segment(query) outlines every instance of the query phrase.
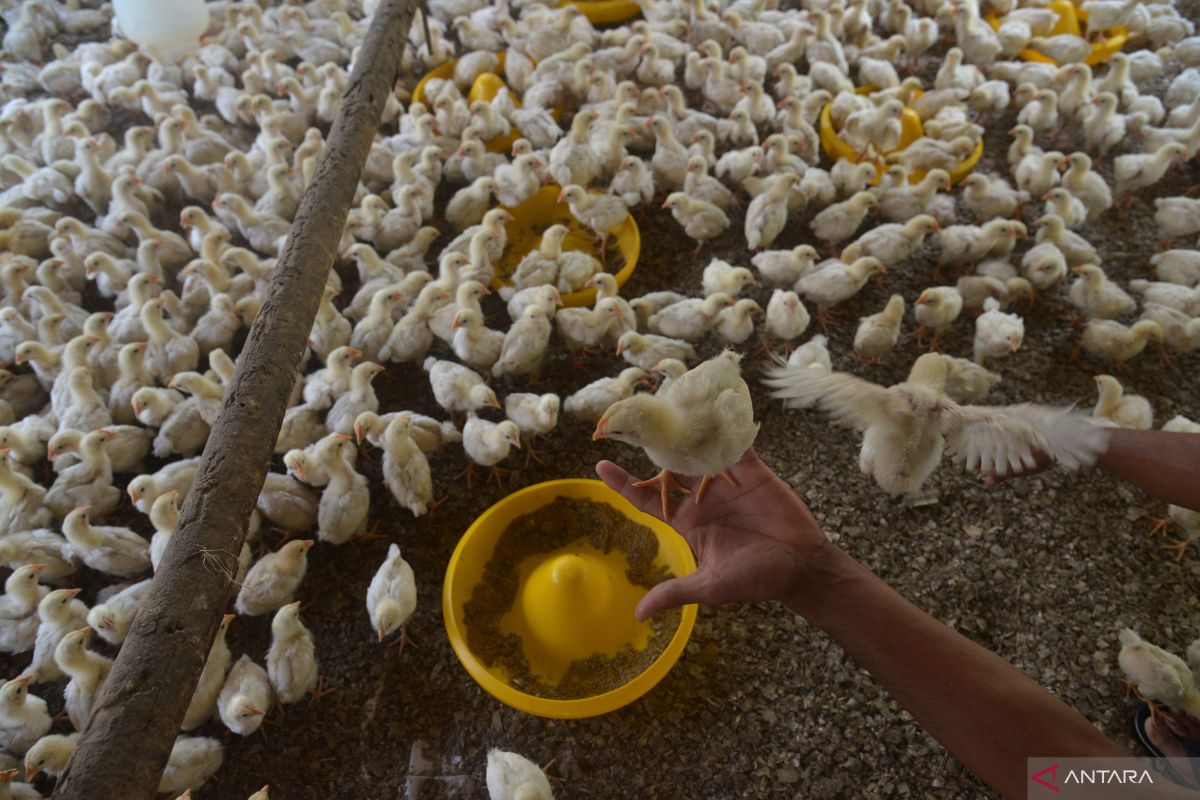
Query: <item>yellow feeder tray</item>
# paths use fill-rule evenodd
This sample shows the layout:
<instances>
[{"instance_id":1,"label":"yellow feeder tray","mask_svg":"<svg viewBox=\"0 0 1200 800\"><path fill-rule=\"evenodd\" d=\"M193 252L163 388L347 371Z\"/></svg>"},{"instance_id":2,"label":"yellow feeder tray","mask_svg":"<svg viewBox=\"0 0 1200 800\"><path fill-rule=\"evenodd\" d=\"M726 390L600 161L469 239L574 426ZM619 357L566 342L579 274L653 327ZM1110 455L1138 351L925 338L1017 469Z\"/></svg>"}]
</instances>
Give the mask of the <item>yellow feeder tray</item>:
<instances>
[{"instance_id":1,"label":"yellow feeder tray","mask_svg":"<svg viewBox=\"0 0 1200 800\"><path fill-rule=\"evenodd\" d=\"M828 156L836 161L845 159L857 164L861 159L857 151L841 139L833 124L831 114L832 103L827 103L822 109L819 120L819 132L822 146ZM903 150L923 136L923 124L917 112L909 107L904 107L901 119L901 134L899 147L894 152ZM950 173L951 180L956 184L966 177L978 162L983 154L984 143L982 137L973 152ZM878 158L874 162L877 168L877 173L873 184L878 183L887 166L883 158ZM909 183L919 183L924 177L925 171L917 170L909 174ZM855 91L859 94L869 94L877 90L872 87L858 87ZM916 98L922 93L917 91Z\"/></svg>"},{"instance_id":2,"label":"yellow feeder tray","mask_svg":"<svg viewBox=\"0 0 1200 800\"><path fill-rule=\"evenodd\" d=\"M562 497L605 502L633 521L651 528L659 542L657 562L679 577L693 572L697 566L689 546L670 526L639 511L599 480L571 479L539 483L512 494L485 511L465 532L451 557L443 588L443 611L447 633L458 659L477 683L498 700L514 708L538 716L556 718L582 718L607 713L635 701L658 683L678 660L690 636L697 615L696 605L684 606L678 628L660 656L640 674L622 686L600 695L570 700L547 699L525 693L509 684L505 669L484 664L469 650L464 625L464 609L502 533L514 520ZM507 625L520 633L532 667L541 674L560 674L569 661L607 650L611 652L647 640L649 627L633 618L632 608L645 590L630 586L618 561L625 561L622 555L602 554L589 548L569 547L547 554L541 563L524 565L521 588L513 609L501 621L502 630ZM519 616L524 622L510 620Z\"/></svg>"},{"instance_id":3,"label":"yellow feeder tray","mask_svg":"<svg viewBox=\"0 0 1200 800\"><path fill-rule=\"evenodd\" d=\"M620 23L638 15L641 11L638 4L629 0L560 0L559 7L572 5L579 9L593 25Z\"/></svg>"},{"instance_id":4,"label":"yellow feeder tray","mask_svg":"<svg viewBox=\"0 0 1200 800\"><path fill-rule=\"evenodd\" d=\"M517 206L504 208L514 217L506 225L507 246L496 266L497 275L491 284L494 291L509 284L507 278L515 269L525 254L538 247L544 230L555 224L565 224L570 230L563 242L564 249L591 252L594 239L593 233L573 217L566 202L558 204L559 186L543 186L529 199ZM635 270L640 252L640 232L632 216L627 215L626 219L611 235L624 260L624 266L614 275L618 288L625 284ZM585 289L562 296L564 307L586 307L594 304L596 295L594 287Z\"/></svg>"},{"instance_id":5,"label":"yellow feeder tray","mask_svg":"<svg viewBox=\"0 0 1200 800\"><path fill-rule=\"evenodd\" d=\"M489 72L478 75L472 85L467 96L467 103L473 103L478 100L491 101L499 94L500 90L507 87L501 75ZM419 81L412 94L412 102L418 102L428 105L425 89L428 82L433 79L451 80L458 60L451 60L440 65L429 72ZM520 137L520 133L514 129L510 134L490 140L485 144L487 151L495 153L506 153L510 151L514 141ZM498 69L503 71L505 67L505 54L501 53L497 55L499 60ZM520 98L510 91L510 97L516 107L521 107Z\"/></svg>"},{"instance_id":6,"label":"yellow feeder tray","mask_svg":"<svg viewBox=\"0 0 1200 800\"><path fill-rule=\"evenodd\" d=\"M1054 0L1045 6L1058 14L1059 21L1051 31L1051 35L1069 34L1082 37L1085 27L1080 23L1086 23L1089 13L1069 0ZM1084 60L1087 65L1095 65L1105 62L1122 49L1128 40L1128 30L1122 26L1105 32L1105 37L1092 42L1092 53ZM1058 61L1032 48L1027 48L1018 53L1022 60L1059 65ZM995 14L994 10L990 10L985 18L994 29L999 29L1003 19Z\"/></svg>"}]
</instances>

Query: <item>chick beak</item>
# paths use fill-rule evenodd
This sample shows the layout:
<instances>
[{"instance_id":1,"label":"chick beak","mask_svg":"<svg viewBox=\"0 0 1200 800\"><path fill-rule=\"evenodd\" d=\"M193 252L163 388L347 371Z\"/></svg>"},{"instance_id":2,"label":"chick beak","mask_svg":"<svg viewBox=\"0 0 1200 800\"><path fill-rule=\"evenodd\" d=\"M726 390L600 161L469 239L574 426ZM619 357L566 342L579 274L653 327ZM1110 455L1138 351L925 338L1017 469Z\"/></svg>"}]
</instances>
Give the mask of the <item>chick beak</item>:
<instances>
[{"instance_id":1,"label":"chick beak","mask_svg":"<svg viewBox=\"0 0 1200 800\"><path fill-rule=\"evenodd\" d=\"M382 644L385 638L385 633L381 628L378 632L378 642Z\"/></svg>"},{"instance_id":2,"label":"chick beak","mask_svg":"<svg viewBox=\"0 0 1200 800\"><path fill-rule=\"evenodd\" d=\"M924 292L916 299L916 304L921 305L925 305L928 301L928 294Z\"/></svg>"},{"instance_id":3,"label":"chick beak","mask_svg":"<svg viewBox=\"0 0 1200 800\"><path fill-rule=\"evenodd\" d=\"M361 445L364 437L364 434L362 426L356 423L354 426L355 439L357 444ZM302 472L302 468L298 468L296 472Z\"/></svg>"},{"instance_id":4,"label":"chick beak","mask_svg":"<svg viewBox=\"0 0 1200 800\"><path fill-rule=\"evenodd\" d=\"M40 770L31 765L27 765L25 769L25 780L27 783L32 782L33 778L37 775Z\"/></svg>"},{"instance_id":5,"label":"chick beak","mask_svg":"<svg viewBox=\"0 0 1200 800\"><path fill-rule=\"evenodd\" d=\"M265 712L262 710L252 705L247 705L246 708L249 711L254 715L259 716L265 716Z\"/></svg>"},{"instance_id":6,"label":"chick beak","mask_svg":"<svg viewBox=\"0 0 1200 800\"><path fill-rule=\"evenodd\" d=\"M222 623L227 624L231 623L236 617L236 614L225 614L222 618Z\"/></svg>"},{"instance_id":7,"label":"chick beak","mask_svg":"<svg viewBox=\"0 0 1200 800\"><path fill-rule=\"evenodd\" d=\"M73 588L75 589L66 590L65 594L70 597L73 598L82 592L82 588Z\"/></svg>"},{"instance_id":8,"label":"chick beak","mask_svg":"<svg viewBox=\"0 0 1200 800\"><path fill-rule=\"evenodd\" d=\"M488 405L498 409L503 408L497 398L493 397L488 401Z\"/></svg>"},{"instance_id":9,"label":"chick beak","mask_svg":"<svg viewBox=\"0 0 1200 800\"><path fill-rule=\"evenodd\" d=\"M620 357L623 353L625 348L623 344L619 342L616 348L616 356Z\"/></svg>"},{"instance_id":10,"label":"chick beak","mask_svg":"<svg viewBox=\"0 0 1200 800\"><path fill-rule=\"evenodd\" d=\"M47 456L49 460L53 461L57 458L58 454L57 450L52 446L47 445Z\"/></svg>"},{"instance_id":11,"label":"chick beak","mask_svg":"<svg viewBox=\"0 0 1200 800\"><path fill-rule=\"evenodd\" d=\"M562 193L561 191L556 200L556 202L560 204L564 202L565 202L564 195L563 191Z\"/></svg>"},{"instance_id":12,"label":"chick beak","mask_svg":"<svg viewBox=\"0 0 1200 800\"><path fill-rule=\"evenodd\" d=\"M452 329L459 329L462 325L461 315L457 314L452 321Z\"/></svg>"},{"instance_id":13,"label":"chick beak","mask_svg":"<svg viewBox=\"0 0 1200 800\"><path fill-rule=\"evenodd\" d=\"M1011 350L1015 353L1019 349L1021 342L1018 338L1012 337L1010 340L1010 346Z\"/></svg>"},{"instance_id":14,"label":"chick beak","mask_svg":"<svg viewBox=\"0 0 1200 800\"><path fill-rule=\"evenodd\" d=\"M510 440L511 444L518 449L521 449L522 445L521 445L519 433L514 433Z\"/></svg>"},{"instance_id":15,"label":"chick beak","mask_svg":"<svg viewBox=\"0 0 1200 800\"><path fill-rule=\"evenodd\" d=\"M1082 265L1078 265L1071 268L1071 271L1076 274L1081 275L1083 274L1083 269Z\"/></svg>"},{"instance_id":16,"label":"chick beak","mask_svg":"<svg viewBox=\"0 0 1200 800\"><path fill-rule=\"evenodd\" d=\"M598 422L592 436L592 440L596 441L609 438L609 435L606 430L608 419L607 417L602 417Z\"/></svg>"}]
</instances>

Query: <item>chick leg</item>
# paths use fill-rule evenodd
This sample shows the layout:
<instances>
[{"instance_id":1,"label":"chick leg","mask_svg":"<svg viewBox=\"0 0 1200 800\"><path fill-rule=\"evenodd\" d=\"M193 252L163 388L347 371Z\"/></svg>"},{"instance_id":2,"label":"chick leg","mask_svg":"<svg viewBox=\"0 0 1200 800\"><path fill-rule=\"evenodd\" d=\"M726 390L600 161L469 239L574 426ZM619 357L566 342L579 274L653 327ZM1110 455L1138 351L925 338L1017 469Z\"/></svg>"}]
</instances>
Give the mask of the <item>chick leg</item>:
<instances>
[{"instance_id":1,"label":"chick leg","mask_svg":"<svg viewBox=\"0 0 1200 800\"><path fill-rule=\"evenodd\" d=\"M907 335L907 336L915 339L918 346L925 346L926 344L925 334L926 330L926 326L922 325Z\"/></svg>"},{"instance_id":2,"label":"chick leg","mask_svg":"<svg viewBox=\"0 0 1200 800\"><path fill-rule=\"evenodd\" d=\"M1141 700L1142 698L1135 682L1128 680L1122 680L1123 686L1124 684L1126 698L1131 698L1137 700Z\"/></svg>"},{"instance_id":3,"label":"chick leg","mask_svg":"<svg viewBox=\"0 0 1200 800\"><path fill-rule=\"evenodd\" d=\"M671 489L675 488L685 494L693 493L678 482L670 471L663 469L653 478L631 484L636 488L643 488L658 485L660 490L662 509L662 515L665 520L669 515L669 494Z\"/></svg>"},{"instance_id":4,"label":"chick leg","mask_svg":"<svg viewBox=\"0 0 1200 800\"><path fill-rule=\"evenodd\" d=\"M1165 535L1172 525L1174 521L1169 517L1161 518L1152 517L1150 518L1154 525L1147 534L1152 537L1161 533Z\"/></svg>"},{"instance_id":5,"label":"chick leg","mask_svg":"<svg viewBox=\"0 0 1200 800\"><path fill-rule=\"evenodd\" d=\"M512 471L508 469L499 468L498 465L493 465L489 471L487 482L491 482L494 479L498 487L503 486L503 481L509 477Z\"/></svg>"},{"instance_id":6,"label":"chick leg","mask_svg":"<svg viewBox=\"0 0 1200 800\"><path fill-rule=\"evenodd\" d=\"M531 462L535 462L539 464L544 464L544 462L535 448L538 436L535 434L530 436L528 440L525 444L526 454L525 467L528 468Z\"/></svg>"},{"instance_id":7,"label":"chick leg","mask_svg":"<svg viewBox=\"0 0 1200 800\"><path fill-rule=\"evenodd\" d=\"M834 311L828 308L818 308L817 315L817 320L823 332L827 332L830 326L836 325L836 315Z\"/></svg>"},{"instance_id":8,"label":"chick leg","mask_svg":"<svg viewBox=\"0 0 1200 800\"><path fill-rule=\"evenodd\" d=\"M465 476L467 481L468 492L470 492L473 486L473 482L475 478L474 462L468 460L467 467L461 472L455 476L454 480L459 480Z\"/></svg>"},{"instance_id":9,"label":"chick leg","mask_svg":"<svg viewBox=\"0 0 1200 800\"><path fill-rule=\"evenodd\" d=\"M407 632L407 625L401 625L401 635L395 640L388 645L389 649L393 647L398 647L397 657L401 656L406 646L419 647L417 643Z\"/></svg>"},{"instance_id":10,"label":"chick leg","mask_svg":"<svg viewBox=\"0 0 1200 800\"><path fill-rule=\"evenodd\" d=\"M1177 561L1182 561L1191 545L1191 539L1183 539L1181 540L1175 540L1163 545L1163 549L1173 552Z\"/></svg>"},{"instance_id":11,"label":"chick leg","mask_svg":"<svg viewBox=\"0 0 1200 800\"><path fill-rule=\"evenodd\" d=\"M382 518L377 518L370 526L369 528L353 538L359 541L371 541L388 538L379 532L379 529L382 523Z\"/></svg>"},{"instance_id":12,"label":"chick leg","mask_svg":"<svg viewBox=\"0 0 1200 800\"><path fill-rule=\"evenodd\" d=\"M318 686L315 688L309 691L310 700L314 702L318 701L328 694L336 691L340 687L333 686L328 689L324 688L324 676L322 675L319 679Z\"/></svg>"}]
</instances>

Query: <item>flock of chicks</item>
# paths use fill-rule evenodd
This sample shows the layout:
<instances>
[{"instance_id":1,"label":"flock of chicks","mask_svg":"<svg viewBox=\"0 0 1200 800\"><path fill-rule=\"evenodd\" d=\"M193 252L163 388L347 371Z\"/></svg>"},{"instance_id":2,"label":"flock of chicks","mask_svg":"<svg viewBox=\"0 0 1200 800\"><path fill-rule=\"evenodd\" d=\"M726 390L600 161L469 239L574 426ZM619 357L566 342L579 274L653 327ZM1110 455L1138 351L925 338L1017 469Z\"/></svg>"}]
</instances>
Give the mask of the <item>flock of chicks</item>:
<instances>
[{"instance_id":1,"label":"flock of chicks","mask_svg":"<svg viewBox=\"0 0 1200 800\"><path fill-rule=\"evenodd\" d=\"M1130 281L1138 301L1104 274L1097 251L1078 231L1200 151L1200 39L1170 3L1087 0L1090 33L1124 25L1135 48L1094 73L1084 38L1051 35L1053 11L993 2L1003 21L994 31L975 0L832 0L783 11L767 0L716 3L640 0L642 20L597 31L574 6L434 0L411 29L401 74L414 75L457 57L451 78L427 81L419 104L400 87L390 98L339 248L359 273L352 292L332 270L308 343L319 368L299 376L276 448L287 471L269 473L239 561L237 615L273 615L265 668L247 654L233 662L221 625L182 728L191 732L214 715L237 735L256 732L270 707L322 693L312 638L294 600L315 540L337 546L368 535L369 482L356 467L360 444L380 447L385 487L416 517L437 506L427 454L453 444L499 480L501 461L556 427L560 410L597 424L594 436L640 444L657 465L665 505L673 473L719 476L758 432L736 354L722 354L689 371L701 340L793 348L813 322L831 325L838 306L892 269L917 269L927 242L936 245L935 283L914 298L914 317L931 346L965 314L977 312L972 360L930 354L918 360L908 382L888 390L832 370L824 336L812 337L769 371L768 384L794 405L818 405L865 432L861 466L889 492L915 494L948 447L978 471L1020 467L1039 448L1069 465L1088 464L1104 446L1103 430L1061 409L971 407L1002 379L984 365L1017 352L1026 331L1014 305L1053 297L1070 270L1078 275L1065 297L1085 322L1080 348L1115 365L1138 356L1149 341L1182 353L1200 348L1200 251L1169 248L1149 259L1158 279ZM1 796L38 797L13 775L62 772L76 736L51 735L49 712L29 686L65 679L65 713L80 728L112 661L87 645L93 635L119 647L150 579L170 538L234 368L233 352L257 311L373 11L324 0L266 8L252 2L210 2L213 21L198 50L178 64L156 60L109 31L110 9L7 0L0 130L0 362L0 509L0 561L11 569L0 604L0 650L33 653L30 666L0 689ZM623 299L605 261L608 235L649 202L661 202L700 250L743 213L750 268L713 258L695 297L668 290ZM564 248L568 227L550 226L531 253L510 252L505 211L553 185L575 219L598 236L596 254ZM578 357L611 347L629 366L565 396L496 390L537 376L553 339ZM414 575L394 543L366 593L368 616L380 642L403 628L417 605ZM371 383L382 371L424 369L439 406L464 424L381 407ZM974 172L953 193L952 172L979 144L987 125L1014 104L1020 109L1007 156L1012 178ZM224 746L212 737L180 735L159 791L195 789L221 766ZM488 785L493 798L549 798L543 773L517 755L489 754ZM855 357L877 361L898 343L907 303L899 293L858 325ZM1149 405L1103 375L1095 416L1124 427L1150 427ZM1200 233L1200 201L1175 196L1154 201L1164 241ZM125 493L156 529L150 542L125 526L93 524L123 506L113 474L133 475ZM861 159L819 167L822 109ZM516 264L502 292L509 328L490 329L483 302L505 255ZM898 72L951 39L931 87ZM264 522L287 531L316 531L253 560ZM823 248L770 249L782 231L800 219ZM916 422L913 449L891 448L896 402ZM69 583L84 575L116 578L87 608ZM491 101L465 99L474 80L499 71L507 84ZM1138 89L1177 61L1185 65L1162 99ZM926 135L898 151L904 107L918 112ZM564 294L595 288L593 308L560 308ZM1042 50L1064 66L1012 60L1025 46ZM756 284L773 290L765 308L740 294ZM1172 518L1200 536L1195 512L1172 509ZM1098 158L1112 158L1114 187L1095 169ZM155 473L142 469L149 457L168 462ZM1041 147L1071 139L1074 153ZM509 154L487 145L515 137ZM1015 257L1030 228L1037 242Z\"/></svg>"}]
</instances>

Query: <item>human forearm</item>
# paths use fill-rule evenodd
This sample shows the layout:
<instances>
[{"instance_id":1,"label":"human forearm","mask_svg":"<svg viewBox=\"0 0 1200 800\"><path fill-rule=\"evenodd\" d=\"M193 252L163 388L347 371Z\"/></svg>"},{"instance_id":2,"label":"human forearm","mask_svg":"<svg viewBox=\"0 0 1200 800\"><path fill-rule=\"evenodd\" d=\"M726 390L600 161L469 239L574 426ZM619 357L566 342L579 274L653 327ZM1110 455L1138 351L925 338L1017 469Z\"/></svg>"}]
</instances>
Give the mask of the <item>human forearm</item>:
<instances>
[{"instance_id":1,"label":"human forearm","mask_svg":"<svg viewBox=\"0 0 1200 800\"><path fill-rule=\"evenodd\" d=\"M1150 495L1173 504L1200 511L1200 434L1154 431L1113 429L1107 451L1098 459L1097 466L1104 471L1143 490Z\"/></svg>"},{"instance_id":2,"label":"human forearm","mask_svg":"<svg viewBox=\"0 0 1200 800\"><path fill-rule=\"evenodd\" d=\"M1128 755L1083 718L1014 667L916 608L843 551L831 545L818 558L810 560L787 606L825 631L896 698L922 726L980 778L1007 796L1024 797L1027 757L1038 755L1115 756Z\"/></svg>"}]
</instances>

